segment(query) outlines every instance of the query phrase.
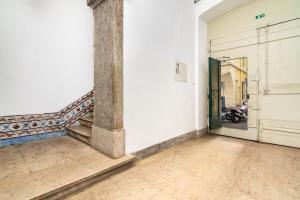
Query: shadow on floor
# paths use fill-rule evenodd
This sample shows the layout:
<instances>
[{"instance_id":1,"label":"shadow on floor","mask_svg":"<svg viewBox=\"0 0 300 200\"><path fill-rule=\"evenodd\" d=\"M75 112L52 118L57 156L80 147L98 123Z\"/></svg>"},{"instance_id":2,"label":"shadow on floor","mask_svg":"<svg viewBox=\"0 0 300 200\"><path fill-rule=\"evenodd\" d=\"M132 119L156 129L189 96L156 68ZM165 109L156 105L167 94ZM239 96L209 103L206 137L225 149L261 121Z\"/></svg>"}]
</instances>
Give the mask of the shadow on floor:
<instances>
[{"instance_id":1,"label":"shadow on floor","mask_svg":"<svg viewBox=\"0 0 300 200\"><path fill-rule=\"evenodd\" d=\"M225 120L227 119L223 120L222 125L223 127L236 129L247 130L248 130L248 126L247 119L244 121L239 122L241 123L234 123L230 120Z\"/></svg>"}]
</instances>

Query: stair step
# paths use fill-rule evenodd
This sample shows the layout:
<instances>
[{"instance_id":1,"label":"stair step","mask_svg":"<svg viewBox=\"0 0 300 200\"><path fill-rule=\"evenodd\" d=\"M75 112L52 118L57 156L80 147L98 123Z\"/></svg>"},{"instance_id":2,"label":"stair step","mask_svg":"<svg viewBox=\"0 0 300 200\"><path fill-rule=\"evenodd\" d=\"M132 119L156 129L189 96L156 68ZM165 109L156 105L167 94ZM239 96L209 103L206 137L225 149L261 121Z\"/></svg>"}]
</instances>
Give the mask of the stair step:
<instances>
[{"instance_id":1,"label":"stair step","mask_svg":"<svg viewBox=\"0 0 300 200\"><path fill-rule=\"evenodd\" d=\"M72 137L85 143L89 144L91 143L90 141L92 133L92 129L88 127L80 125L76 125L76 126L67 127L67 129L68 135Z\"/></svg>"},{"instance_id":2,"label":"stair step","mask_svg":"<svg viewBox=\"0 0 300 200\"><path fill-rule=\"evenodd\" d=\"M81 126L82 125L88 127L92 127L93 123L94 123L94 119L93 116L83 116L85 117L81 117L79 120Z\"/></svg>"},{"instance_id":3,"label":"stair step","mask_svg":"<svg viewBox=\"0 0 300 200\"><path fill-rule=\"evenodd\" d=\"M0 200L23 199L63 199L67 196L71 195L88 187L95 183L115 174L127 169L133 165L135 157L131 155L128 155L118 159L112 159L82 144L77 144L72 142L72 138L65 137L62 144L60 139L53 139L52 145L60 147L65 143L66 145L64 149L68 149L69 155L72 155L72 159L64 160L61 163L27 173L16 173L4 178L0 178ZM46 157L40 161L43 164L47 163L47 155L39 154ZM54 141L59 140L57 143Z\"/></svg>"}]
</instances>

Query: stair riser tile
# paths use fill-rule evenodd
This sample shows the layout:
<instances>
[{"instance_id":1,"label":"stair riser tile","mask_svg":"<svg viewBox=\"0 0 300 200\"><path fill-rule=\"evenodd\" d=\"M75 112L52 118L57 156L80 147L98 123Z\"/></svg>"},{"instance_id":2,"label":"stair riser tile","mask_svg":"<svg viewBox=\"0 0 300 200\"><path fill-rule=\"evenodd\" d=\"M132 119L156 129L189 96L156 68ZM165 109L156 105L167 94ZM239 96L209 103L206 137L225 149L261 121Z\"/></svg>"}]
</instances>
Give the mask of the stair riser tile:
<instances>
[{"instance_id":1,"label":"stair riser tile","mask_svg":"<svg viewBox=\"0 0 300 200\"><path fill-rule=\"evenodd\" d=\"M91 143L90 139L82 136L79 134L70 130L67 131L67 132L69 136L70 136L78 140L90 145Z\"/></svg>"},{"instance_id":2,"label":"stair riser tile","mask_svg":"<svg viewBox=\"0 0 300 200\"><path fill-rule=\"evenodd\" d=\"M83 120L79 119L79 121L80 125L87 126L85 127L90 127L91 128L93 124L94 123Z\"/></svg>"}]
</instances>

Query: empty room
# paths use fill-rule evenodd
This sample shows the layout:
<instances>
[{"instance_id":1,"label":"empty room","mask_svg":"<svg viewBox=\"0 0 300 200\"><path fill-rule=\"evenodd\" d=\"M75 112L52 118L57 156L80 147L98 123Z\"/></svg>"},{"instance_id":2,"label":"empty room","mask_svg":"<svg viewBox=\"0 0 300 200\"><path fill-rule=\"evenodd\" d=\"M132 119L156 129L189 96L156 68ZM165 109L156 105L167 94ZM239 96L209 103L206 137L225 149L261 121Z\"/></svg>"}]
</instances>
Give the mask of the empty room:
<instances>
[{"instance_id":1,"label":"empty room","mask_svg":"<svg viewBox=\"0 0 300 200\"><path fill-rule=\"evenodd\" d=\"M22 0L1 0L0 8L0 200L154 200L300 200L300 65L298 59L300 48L300 0Z\"/></svg>"}]
</instances>

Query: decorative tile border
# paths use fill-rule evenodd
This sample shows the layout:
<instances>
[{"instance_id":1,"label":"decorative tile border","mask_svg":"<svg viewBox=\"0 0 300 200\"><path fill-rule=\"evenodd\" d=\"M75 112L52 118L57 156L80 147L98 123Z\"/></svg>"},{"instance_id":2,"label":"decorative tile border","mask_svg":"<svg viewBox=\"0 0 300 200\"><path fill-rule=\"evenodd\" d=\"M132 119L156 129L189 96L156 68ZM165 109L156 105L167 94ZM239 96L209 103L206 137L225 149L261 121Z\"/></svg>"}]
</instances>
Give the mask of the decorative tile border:
<instances>
[{"instance_id":1,"label":"decorative tile border","mask_svg":"<svg viewBox=\"0 0 300 200\"><path fill-rule=\"evenodd\" d=\"M30 135L19 137L15 137L3 139L1 140L0 138L0 148L3 147L12 145L21 144L28 142L40 140L47 139L55 137L59 137L64 136L66 135L66 131L64 130L60 131L52 132L38 134L34 135Z\"/></svg>"},{"instance_id":2,"label":"decorative tile border","mask_svg":"<svg viewBox=\"0 0 300 200\"><path fill-rule=\"evenodd\" d=\"M93 91L90 92L60 111L55 113L36 114L26 115L0 116L0 140L4 139L35 135L44 133L64 131L65 127L69 126L77 121L81 117L93 110L94 106L94 95Z\"/></svg>"}]
</instances>

